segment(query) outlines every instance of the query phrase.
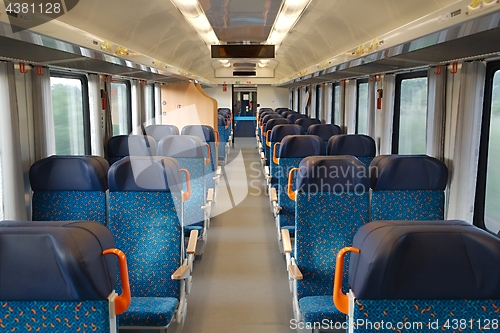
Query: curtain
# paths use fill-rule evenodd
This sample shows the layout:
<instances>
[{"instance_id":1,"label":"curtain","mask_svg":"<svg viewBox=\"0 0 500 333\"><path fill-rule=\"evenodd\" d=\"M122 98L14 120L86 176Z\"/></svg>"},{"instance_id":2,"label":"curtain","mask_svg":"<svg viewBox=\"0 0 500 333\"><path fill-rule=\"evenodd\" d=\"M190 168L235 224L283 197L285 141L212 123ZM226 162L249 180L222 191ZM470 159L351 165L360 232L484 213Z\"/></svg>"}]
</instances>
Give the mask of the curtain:
<instances>
[{"instance_id":1,"label":"curtain","mask_svg":"<svg viewBox=\"0 0 500 333\"><path fill-rule=\"evenodd\" d=\"M345 106L345 125L347 129L346 134L355 134L356 130L356 115L357 93L357 84L355 79L346 81L345 86L346 91Z\"/></svg>"},{"instance_id":2,"label":"curtain","mask_svg":"<svg viewBox=\"0 0 500 333\"><path fill-rule=\"evenodd\" d=\"M445 146L445 160L449 169L448 211L446 213L446 219L461 219L472 223L474 207L481 126L485 76L486 76L486 64L482 62L472 62L470 63L463 63L455 80L459 80L460 84L459 90L456 89L456 84L452 86L454 90L453 94L459 93L458 105L453 105L449 111L457 116L451 117L449 122L451 129L445 138L451 142Z\"/></svg>"},{"instance_id":3,"label":"curtain","mask_svg":"<svg viewBox=\"0 0 500 333\"><path fill-rule=\"evenodd\" d=\"M155 83L155 94L154 92L155 100L155 124L162 124L162 105L161 88L161 84L159 83Z\"/></svg>"},{"instance_id":4,"label":"curtain","mask_svg":"<svg viewBox=\"0 0 500 333\"><path fill-rule=\"evenodd\" d=\"M367 135L373 138L375 138L375 128L376 122L375 124L376 100L376 93L375 95L376 87L376 82L375 80L371 80L368 84L368 116Z\"/></svg>"},{"instance_id":5,"label":"curtain","mask_svg":"<svg viewBox=\"0 0 500 333\"><path fill-rule=\"evenodd\" d=\"M111 86L111 77L109 76L104 76L105 80L105 89L106 107L104 111L104 151L106 154L106 145L108 141L113 135L112 119L111 108L111 103L110 94L112 93Z\"/></svg>"},{"instance_id":6,"label":"curtain","mask_svg":"<svg viewBox=\"0 0 500 333\"><path fill-rule=\"evenodd\" d=\"M143 133L141 126L145 118L143 114L144 113L143 102L144 97L143 92L143 87L138 80L131 80L131 100L132 106L131 104L132 116L132 134L136 134L139 135Z\"/></svg>"},{"instance_id":7,"label":"curtain","mask_svg":"<svg viewBox=\"0 0 500 333\"><path fill-rule=\"evenodd\" d=\"M382 84L383 90L382 109L380 113L380 135L376 138L380 143L379 150L379 154L392 154L392 142L393 124L394 110L395 88L395 75L393 74L384 75Z\"/></svg>"},{"instance_id":8,"label":"curtain","mask_svg":"<svg viewBox=\"0 0 500 333\"><path fill-rule=\"evenodd\" d=\"M23 171L20 144L18 111L15 82L14 65L11 63L0 63L0 144L2 171L2 179L4 218L12 220L26 220L27 218L24 195Z\"/></svg>"},{"instance_id":9,"label":"curtain","mask_svg":"<svg viewBox=\"0 0 500 333\"><path fill-rule=\"evenodd\" d=\"M428 94L427 129L426 140L427 144L426 151L427 155L443 160L444 156L444 132L446 97L446 69L441 70L439 72L434 68L430 68L428 71Z\"/></svg>"},{"instance_id":10,"label":"curtain","mask_svg":"<svg viewBox=\"0 0 500 333\"><path fill-rule=\"evenodd\" d=\"M38 70L31 70L33 109L34 119L35 143L35 160L37 161L52 155L56 154L55 134L52 107L50 72L48 68L42 68ZM38 75L39 70L44 75Z\"/></svg>"}]
</instances>

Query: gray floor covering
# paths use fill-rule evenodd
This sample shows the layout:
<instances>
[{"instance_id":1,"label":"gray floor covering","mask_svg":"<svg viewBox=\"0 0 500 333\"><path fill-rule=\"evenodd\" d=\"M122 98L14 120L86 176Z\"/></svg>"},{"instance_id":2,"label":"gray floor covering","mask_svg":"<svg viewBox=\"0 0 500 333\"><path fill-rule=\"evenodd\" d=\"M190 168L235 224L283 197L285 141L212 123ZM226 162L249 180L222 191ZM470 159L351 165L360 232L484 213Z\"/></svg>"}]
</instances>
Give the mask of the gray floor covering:
<instances>
[{"instance_id":1,"label":"gray floor covering","mask_svg":"<svg viewBox=\"0 0 500 333\"><path fill-rule=\"evenodd\" d=\"M271 333L282 333L293 332L290 327L290 321L293 317L292 308L292 298L289 291L287 275L284 258L279 251L274 220L270 211L268 198L265 194L264 178L260 171L260 165L254 138L242 138L236 140L230 156L231 162L225 167L227 176L220 184L216 210L217 215L213 217L208 232L208 242L202 259L196 261L193 276L193 287L188 299L188 311L183 333L211 332L224 333L244 333L248 332ZM228 180L230 191L225 191L225 180ZM239 198L245 197L238 205Z\"/></svg>"}]
</instances>

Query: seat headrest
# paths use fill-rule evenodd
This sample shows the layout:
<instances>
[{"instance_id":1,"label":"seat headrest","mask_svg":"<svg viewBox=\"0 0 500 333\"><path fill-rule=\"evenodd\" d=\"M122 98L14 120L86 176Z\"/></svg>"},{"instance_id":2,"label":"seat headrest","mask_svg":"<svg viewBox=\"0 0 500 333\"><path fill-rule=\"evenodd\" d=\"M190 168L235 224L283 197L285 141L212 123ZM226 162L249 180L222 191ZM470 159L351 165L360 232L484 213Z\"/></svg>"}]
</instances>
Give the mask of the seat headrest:
<instances>
[{"instance_id":1,"label":"seat headrest","mask_svg":"<svg viewBox=\"0 0 500 333\"><path fill-rule=\"evenodd\" d=\"M143 191L180 192L182 189L182 176L180 171L181 167L178 161L170 157L126 157L113 164L110 168L108 175L109 191Z\"/></svg>"},{"instance_id":2,"label":"seat headrest","mask_svg":"<svg viewBox=\"0 0 500 333\"><path fill-rule=\"evenodd\" d=\"M312 135L317 135L323 139L324 140L329 140L333 135L337 135L342 134L342 131L340 127L336 125L332 124L312 124L314 125L310 125L308 129L307 134Z\"/></svg>"},{"instance_id":3,"label":"seat headrest","mask_svg":"<svg viewBox=\"0 0 500 333\"><path fill-rule=\"evenodd\" d=\"M262 114L264 112L273 112L272 108L260 108L258 112L260 114Z\"/></svg>"},{"instance_id":4,"label":"seat headrest","mask_svg":"<svg viewBox=\"0 0 500 333\"><path fill-rule=\"evenodd\" d=\"M287 118L290 114L298 114L298 112L290 110L286 110L281 113L281 114L283 118Z\"/></svg>"},{"instance_id":5,"label":"seat headrest","mask_svg":"<svg viewBox=\"0 0 500 333\"><path fill-rule=\"evenodd\" d=\"M295 124L300 125L302 128L302 133L306 133L311 125L321 124L321 122L319 119L311 118L300 118L295 121Z\"/></svg>"},{"instance_id":6,"label":"seat headrest","mask_svg":"<svg viewBox=\"0 0 500 333\"><path fill-rule=\"evenodd\" d=\"M160 141L163 137L171 135L179 135L179 129L174 125L168 125L164 124L166 125L150 125L145 128L145 131L147 135L153 137L156 142Z\"/></svg>"},{"instance_id":7,"label":"seat headrest","mask_svg":"<svg viewBox=\"0 0 500 333\"><path fill-rule=\"evenodd\" d=\"M273 127L271 132L269 141L274 142L278 142L282 141L283 138L288 135L300 135L301 133L301 128L299 125L284 123L286 124L278 125Z\"/></svg>"},{"instance_id":8,"label":"seat headrest","mask_svg":"<svg viewBox=\"0 0 500 333\"><path fill-rule=\"evenodd\" d=\"M371 188L376 191L379 190L444 190L447 184L448 178L448 170L445 164L434 158L424 155L380 155L375 158L370 165L371 172Z\"/></svg>"},{"instance_id":9,"label":"seat headrest","mask_svg":"<svg viewBox=\"0 0 500 333\"><path fill-rule=\"evenodd\" d=\"M274 113L266 114L264 117L260 118L260 125L264 125L265 124L271 119L278 118L282 118L281 115L278 114L273 112Z\"/></svg>"},{"instance_id":10,"label":"seat headrest","mask_svg":"<svg viewBox=\"0 0 500 333\"><path fill-rule=\"evenodd\" d=\"M296 113L294 113L287 115L287 117L286 117L291 124L294 124L296 120L304 118L308 118L307 116L302 114Z\"/></svg>"},{"instance_id":11,"label":"seat headrest","mask_svg":"<svg viewBox=\"0 0 500 333\"><path fill-rule=\"evenodd\" d=\"M500 264L500 239L466 222L456 221L388 221L368 223L360 228L353 239L353 247L360 249L360 254L350 253L349 283L357 299L500 299Z\"/></svg>"},{"instance_id":12,"label":"seat headrest","mask_svg":"<svg viewBox=\"0 0 500 333\"><path fill-rule=\"evenodd\" d=\"M275 111L280 114L281 114L286 111L290 111L289 110L288 108L277 108Z\"/></svg>"},{"instance_id":13,"label":"seat headrest","mask_svg":"<svg viewBox=\"0 0 500 333\"><path fill-rule=\"evenodd\" d=\"M289 135L284 137L281 141L281 145L279 154L278 158L303 158L309 156L321 155L325 155L325 145L323 140L317 136L311 135Z\"/></svg>"},{"instance_id":14,"label":"seat headrest","mask_svg":"<svg viewBox=\"0 0 500 333\"><path fill-rule=\"evenodd\" d=\"M197 136L183 135L177 136L168 136L161 139L158 145L158 156L162 156L178 158L204 158L205 155L203 146L206 144Z\"/></svg>"},{"instance_id":15,"label":"seat headrest","mask_svg":"<svg viewBox=\"0 0 500 333\"><path fill-rule=\"evenodd\" d=\"M54 155L35 162L31 167L29 173L30 184L33 191L106 191L108 187L107 176L109 165L107 161L101 157L95 156L58 156Z\"/></svg>"},{"instance_id":16,"label":"seat headrest","mask_svg":"<svg viewBox=\"0 0 500 333\"><path fill-rule=\"evenodd\" d=\"M296 180L296 188L299 192L312 193L339 193L352 192L357 194L366 193L369 189L369 178L366 166L355 157L346 155L344 156L310 156L303 159L299 165L299 170Z\"/></svg>"},{"instance_id":17,"label":"seat headrest","mask_svg":"<svg viewBox=\"0 0 500 333\"><path fill-rule=\"evenodd\" d=\"M229 114L231 112L229 108L218 108L218 112L223 112Z\"/></svg>"},{"instance_id":18,"label":"seat headrest","mask_svg":"<svg viewBox=\"0 0 500 333\"><path fill-rule=\"evenodd\" d=\"M207 125L187 125L183 127L181 134L184 135L189 135L196 136L203 140L205 142L214 142L216 141L214 129L211 126Z\"/></svg>"},{"instance_id":19,"label":"seat headrest","mask_svg":"<svg viewBox=\"0 0 500 333\"><path fill-rule=\"evenodd\" d=\"M222 115L219 114L218 117L218 126L226 126L226 118Z\"/></svg>"},{"instance_id":20,"label":"seat headrest","mask_svg":"<svg viewBox=\"0 0 500 333\"><path fill-rule=\"evenodd\" d=\"M289 124L288 120L283 118L274 118L272 119L271 119L266 123L264 127L264 131L267 132L268 130L272 130L275 126L285 124Z\"/></svg>"},{"instance_id":21,"label":"seat headrest","mask_svg":"<svg viewBox=\"0 0 500 333\"><path fill-rule=\"evenodd\" d=\"M350 155L358 157L374 157L376 153L376 149L375 142L372 138L366 135L356 134L344 134L340 135L336 135L331 137L328 142L328 148L327 150L329 155Z\"/></svg>"},{"instance_id":22,"label":"seat headrest","mask_svg":"<svg viewBox=\"0 0 500 333\"><path fill-rule=\"evenodd\" d=\"M154 156L156 153L156 142L151 136L135 135L118 135L120 136L115 136L109 139L107 145L107 154L108 158L119 158L127 156Z\"/></svg>"},{"instance_id":23,"label":"seat headrest","mask_svg":"<svg viewBox=\"0 0 500 333\"><path fill-rule=\"evenodd\" d=\"M116 260L114 256L102 255L103 250L116 247L113 237L109 229L97 223L91 222L52 222L0 221L0 300L5 301L67 301L106 300L115 287L117 279Z\"/></svg>"}]
</instances>

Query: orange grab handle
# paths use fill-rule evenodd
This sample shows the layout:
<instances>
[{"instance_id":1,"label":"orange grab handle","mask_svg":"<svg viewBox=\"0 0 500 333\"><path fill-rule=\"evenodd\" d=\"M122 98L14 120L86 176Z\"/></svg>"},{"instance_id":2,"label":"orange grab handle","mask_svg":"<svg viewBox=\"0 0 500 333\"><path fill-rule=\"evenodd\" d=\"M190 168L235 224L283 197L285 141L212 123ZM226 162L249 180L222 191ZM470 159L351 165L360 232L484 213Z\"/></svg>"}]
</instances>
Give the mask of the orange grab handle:
<instances>
[{"instance_id":1,"label":"orange grab handle","mask_svg":"<svg viewBox=\"0 0 500 333\"><path fill-rule=\"evenodd\" d=\"M211 158L211 149L209 144L206 144L208 157L205 160L205 165L206 165L210 164Z\"/></svg>"},{"instance_id":2,"label":"orange grab handle","mask_svg":"<svg viewBox=\"0 0 500 333\"><path fill-rule=\"evenodd\" d=\"M216 140L216 146L218 147L220 144L220 135L218 131L213 131L215 132Z\"/></svg>"},{"instance_id":3,"label":"orange grab handle","mask_svg":"<svg viewBox=\"0 0 500 333\"><path fill-rule=\"evenodd\" d=\"M19 69L20 73L24 74L28 73L28 69L26 69L26 66L24 62L19 62Z\"/></svg>"},{"instance_id":4,"label":"orange grab handle","mask_svg":"<svg viewBox=\"0 0 500 333\"><path fill-rule=\"evenodd\" d=\"M115 311L116 315L119 315L126 311L129 306L131 302L130 284L129 281L127 262L125 254L121 250L114 248L103 250L102 255L112 254L117 255L118 259L120 273L120 277L122 286L122 294L115 298Z\"/></svg>"},{"instance_id":5,"label":"orange grab handle","mask_svg":"<svg viewBox=\"0 0 500 333\"><path fill-rule=\"evenodd\" d=\"M273 162L278 165L279 163L279 159L277 157L277 146L281 144L279 141L278 143L276 143L273 149Z\"/></svg>"},{"instance_id":6,"label":"orange grab handle","mask_svg":"<svg viewBox=\"0 0 500 333\"><path fill-rule=\"evenodd\" d=\"M296 171L301 170L298 168L292 168L289 172L288 185L287 190L287 194L289 198L293 201L297 200L296 199L296 194L293 190L293 173Z\"/></svg>"},{"instance_id":7,"label":"orange grab handle","mask_svg":"<svg viewBox=\"0 0 500 333\"><path fill-rule=\"evenodd\" d=\"M266 145L269 147L271 147L271 142L269 140L271 132L271 130L268 130L266 133Z\"/></svg>"},{"instance_id":8,"label":"orange grab handle","mask_svg":"<svg viewBox=\"0 0 500 333\"><path fill-rule=\"evenodd\" d=\"M225 129L227 129L229 128L229 119L225 118L225 124L226 122Z\"/></svg>"},{"instance_id":9,"label":"orange grab handle","mask_svg":"<svg viewBox=\"0 0 500 333\"><path fill-rule=\"evenodd\" d=\"M338 310L345 314L348 314L348 300L349 302L348 296L342 293L342 280L344 265L344 257L347 252L351 252L360 253L360 250L358 248L350 247L345 247L339 251L336 261L334 282L333 299L334 303Z\"/></svg>"},{"instance_id":10,"label":"orange grab handle","mask_svg":"<svg viewBox=\"0 0 500 333\"><path fill-rule=\"evenodd\" d=\"M179 169L179 171L185 172L186 178L187 189L185 193L184 191L182 194L182 199L184 202L188 200L190 200L189 199L191 195L191 187L190 174L188 170L186 169Z\"/></svg>"}]
</instances>

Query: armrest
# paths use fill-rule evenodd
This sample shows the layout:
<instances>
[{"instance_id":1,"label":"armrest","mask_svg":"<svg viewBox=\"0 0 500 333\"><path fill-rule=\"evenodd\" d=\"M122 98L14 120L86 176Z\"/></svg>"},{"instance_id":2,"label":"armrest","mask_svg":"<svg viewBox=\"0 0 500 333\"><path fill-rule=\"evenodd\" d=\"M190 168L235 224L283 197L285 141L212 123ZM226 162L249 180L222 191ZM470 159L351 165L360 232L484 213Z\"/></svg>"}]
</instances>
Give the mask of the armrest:
<instances>
[{"instance_id":1,"label":"armrest","mask_svg":"<svg viewBox=\"0 0 500 333\"><path fill-rule=\"evenodd\" d=\"M298 266L294 265L289 265L288 268L288 270L292 279L297 280L302 280L303 278L303 276Z\"/></svg>"},{"instance_id":2,"label":"armrest","mask_svg":"<svg viewBox=\"0 0 500 333\"><path fill-rule=\"evenodd\" d=\"M282 235L283 251L286 253L290 253L292 252L292 248L289 230L285 229L282 229L281 231Z\"/></svg>"},{"instance_id":3,"label":"armrest","mask_svg":"<svg viewBox=\"0 0 500 333\"><path fill-rule=\"evenodd\" d=\"M190 275L190 267L187 265L182 265L172 274L171 279L174 280L180 280L188 278Z\"/></svg>"},{"instance_id":4,"label":"armrest","mask_svg":"<svg viewBox=\"0 0 500 333\"><path fill-rule=\"evenodd\" d=\"M209 203L213 201L214 199L214 190L213 188L209 188L207 194L207 203Z\"/></svg>"},{"instance_id":5,"label":"armrest","mask_svg":"<svg viewBox=\"0 0 500 333\"><path fill-rule=\"evenodd\" d=\"M266 160L264 152L262 152L260 153L261 159L262 160Z\"/></svg>"},{"instance_id":6,"label":"armrest","mask_svg":"<svg viewBox=\"0 0 500 333\"><path fill-rule=\"evenodd\" d=\"M265 175L266 179L271 179L270 171L270 167L269 166L265 166Z\"/></svg>"},{"instance_id":7,"label":"armrest","mask_svg":"<svg viewBox=\"0 0 500 333\"><path fill-rule=\"evenodd\" d=\"M270 190L270 194L271 200L272 202L277 203L278 199L276 188L272 187Z\"/></svg>"},{"instance_id":8,"label":"armrest","mask_svg":"<svg viewBox=\"0 0 500 333\"><path fill-rule=\"evenodd\" d=\"M187 248L187 253L190 254L195 254L198 236L198 230L192 230L190 233L190 235Z\"/></svg>"}]
</instances>

